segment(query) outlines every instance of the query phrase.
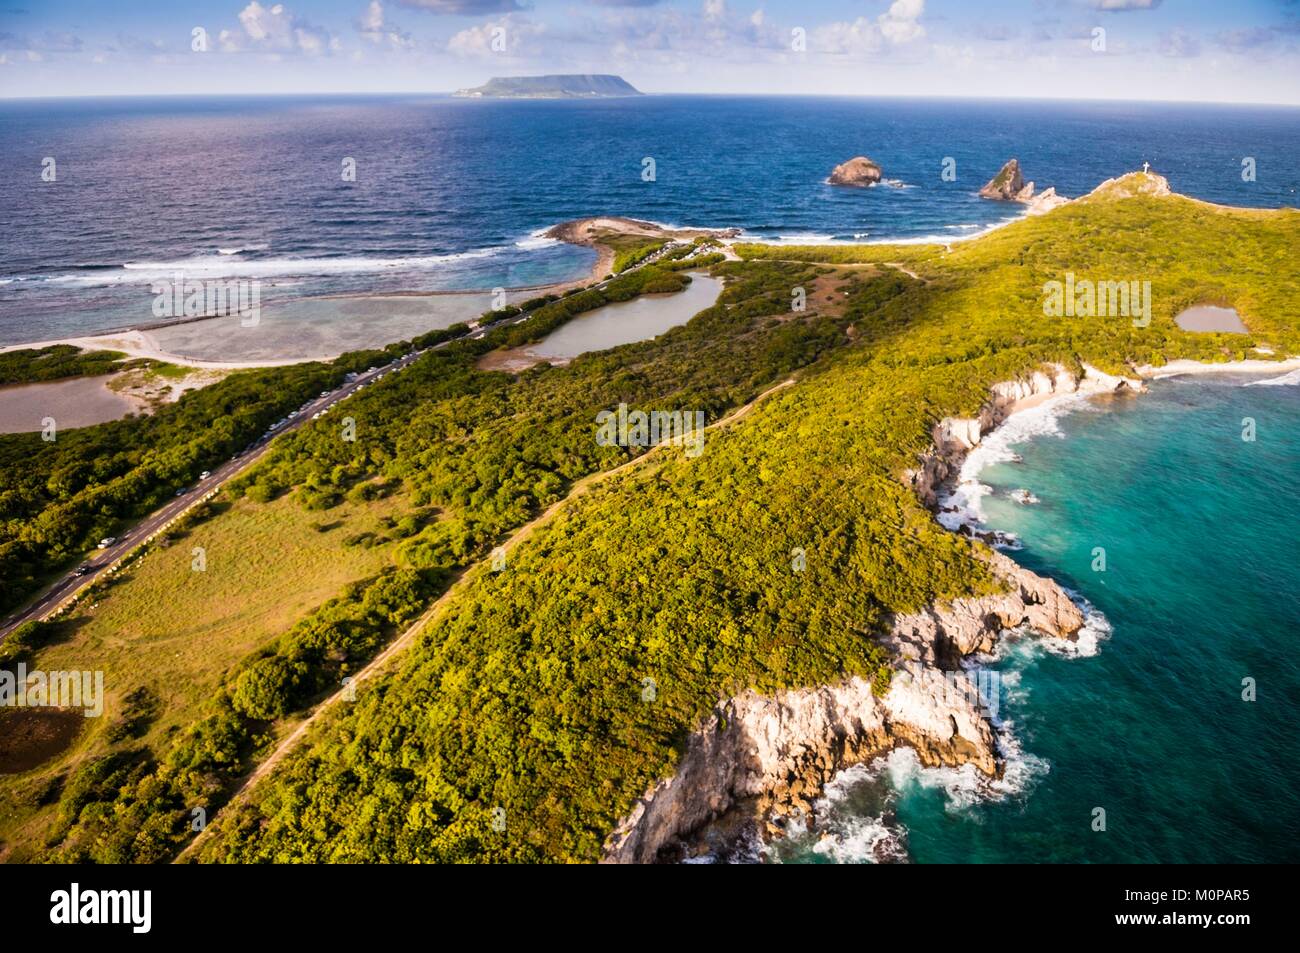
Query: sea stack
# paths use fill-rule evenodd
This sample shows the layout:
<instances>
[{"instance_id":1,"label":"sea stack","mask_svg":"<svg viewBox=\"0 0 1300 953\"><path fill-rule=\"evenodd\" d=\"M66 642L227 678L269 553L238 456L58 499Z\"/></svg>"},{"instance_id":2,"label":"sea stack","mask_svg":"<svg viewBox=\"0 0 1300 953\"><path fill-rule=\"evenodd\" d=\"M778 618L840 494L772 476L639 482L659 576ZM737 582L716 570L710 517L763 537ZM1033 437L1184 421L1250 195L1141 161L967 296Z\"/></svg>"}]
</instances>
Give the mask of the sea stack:
<instances>
[{"instance_id":1,"label":"sea stack","mask_svg":"<svg viewBox=\"0 0 1300 953\"><path fill-rule=\"evenodd\" d=\"M877 183L881 180L881 170L880 166L865 156L857 156L835 167L831 173L829 179L830 184L843 186L864 187Z\"/></svg>"},{"instance_id":2,"label":"sea stack","mask_svg":"<svg viewBox=\"0 0 1300 953\"><path fill-rule=\"evenodd\" d=\"M1012 157L1001 169L996 176L980 189L979 194L982 198L995 200L1027 202L1032 199L1034 192L1034 182L1024 182L1018 160Z\"/></svg>"}]
</instances>

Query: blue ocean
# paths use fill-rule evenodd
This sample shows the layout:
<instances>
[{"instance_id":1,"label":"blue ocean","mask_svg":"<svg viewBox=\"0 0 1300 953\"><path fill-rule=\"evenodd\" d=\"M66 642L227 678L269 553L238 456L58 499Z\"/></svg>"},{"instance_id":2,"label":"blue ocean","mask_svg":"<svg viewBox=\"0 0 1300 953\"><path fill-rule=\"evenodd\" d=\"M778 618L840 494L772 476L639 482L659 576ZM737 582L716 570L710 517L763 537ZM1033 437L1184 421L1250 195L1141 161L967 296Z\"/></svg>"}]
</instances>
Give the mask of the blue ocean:
<instances>
[{"instance_id":1,"label":"blue ocean","mask_svg":"<svg viewBox=\"0 0 1300 953\"><path fill-rule=\"evenodd\" d=\"M757 238L785 241L877 241L967 237L1023 213L1019 206L980 200L975 193L1013 155L1036 185L1074 197L1147 161L1181 192L1219 203L1267 207L1295 203L1300 180L1300 109L1116 103L994 102L785 97L654 97L582 102L470 101L443 96L20 100L0 103L0 157L8 176L0 198L0 345L47 339L149 322L149 283L174 276L258 278L264 301L353 292L484 289L528 286L585 275L594 263L593 252L544 240L537 233L562 220L601 214L627 215L675 225L736 227ZM834 165L860 153L881 163L886 181L866 190L834 188L824 182ZM1242 159L1255 159L1256 181L1242 181ZM354 160L355 182L342 177L345 159ZM645 159L654 159L654 181L644 180ZM53 159L54 181L43 179L47 159Z\"/></svg>"}]
</instances>

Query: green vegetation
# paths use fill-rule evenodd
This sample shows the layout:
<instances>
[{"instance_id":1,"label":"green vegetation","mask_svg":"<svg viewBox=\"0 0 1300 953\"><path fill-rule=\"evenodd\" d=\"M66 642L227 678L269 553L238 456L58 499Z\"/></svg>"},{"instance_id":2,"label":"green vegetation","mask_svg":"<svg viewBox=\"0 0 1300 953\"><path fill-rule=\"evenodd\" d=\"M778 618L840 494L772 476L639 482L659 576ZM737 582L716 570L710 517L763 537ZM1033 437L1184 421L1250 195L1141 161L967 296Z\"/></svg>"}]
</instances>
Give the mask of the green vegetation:
<instances>
[{"instance_id":1,"label":"green vegetation","mask_svg":"<svg viewBox=\"0 0 1300 953\"><path fill-rule=\"evenodd\" d=\"M146 360L125 361L126 355L112 351L86 351L71 345L54 345L42 348L23 349L0 353L0 386L49 381L73 377L99 375L153 363Z\"/></svg>"},{"instance_id":2,"label":"green vegetation","mask_svg":"<svg viewBox=\"0 0 1300 953\"><path fill-rule=\"evenodd\" d=\"M667 241L655 240L622 249L616 253L612 267L613 273L618 274L640 263L665 245Z\"/></svg>"},{"instance_id":3,"label":"green vegetation","mask_svg":"<svg viewBox=\"0 0 1300 953\"><path fill-rule=\"evenodd\" d=\"M266 505L218 497L172 528L107 583L98 583L74 610L52 623L28 623L0 643L0 665L6 668L37 655L46 670L103 670L107 695L105 716L62 755L21 776L0 782L0 841L10 841L19 857L41 846L51 830L53 807L40 805L39 794L89 761L143 748L165 754L177 734L211 714L228 672L261 654L297 622L353 584L402 567L395 555L400 541L394 528L411 508L399 494L391 494L372 501L346 501L323 517L287 497ZM157 699L157 710L148 726L130 714L140 692ZM366 535L370 545L349 548L344 541L352 534ZM134 734L122 735L112 726L120 720L132 721ZM194 570L194 548L204 550L203 571Z\"/></svg>"},{"instance_id":4,"label":"green vegetation","mask_svg":"<svg viewBox=\"0 0 1300 953\"><path fill-rule=\"evenodd\" d=\"M370 584L353 586L294 627L273 646L232 670L221 689L212 713L174 738L160 760L146 747L129 747L82 763L63 783L56 820L46 837L51 850L45 859L73 863L160 862L176 854L190 836L194 810L217 811L233 782L250 768L253 755L270 741L269 722L334 687L353 666L369 657L395 630L415 617L428 599L427 583L417 572L386 572ZM141 733L154 715L148 694L132 693L109 732L124 742Z\"/></svg>"}]
</instances>

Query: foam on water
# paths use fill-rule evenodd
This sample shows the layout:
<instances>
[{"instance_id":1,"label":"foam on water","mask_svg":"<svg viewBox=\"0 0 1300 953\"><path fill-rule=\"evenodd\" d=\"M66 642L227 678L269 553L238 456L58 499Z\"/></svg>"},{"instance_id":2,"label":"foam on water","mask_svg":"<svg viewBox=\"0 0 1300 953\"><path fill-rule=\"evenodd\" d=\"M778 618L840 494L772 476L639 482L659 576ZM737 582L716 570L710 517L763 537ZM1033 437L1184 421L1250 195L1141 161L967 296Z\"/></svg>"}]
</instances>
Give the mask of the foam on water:
<instances>
[{"instance_id":1,"label":"foam on water","mask_svg":"<svg viewBox=\"0 0 1300 953\"><path fill-rule=\"evenodd\" d=\"M357 257L248 259L238 258L236 252L222 253L217 256L197 256L173 261L129 262L122 264L119 270L100 270L92 273L52 276L38 280L78 287L106 287L122 284L172 281L178 273L186 279L249 278L362 274L429 270L454 262L492 257L506 250L500 246L442 255L383 258Z\"/></svg>"},{"instance_id":2,"label":"foam on water","mask_svg":"<svg viewBox=\"0 0 1300 953\"><path fill-rule=\"evenodd\" d=\"M1300 368L1278 377L1255 381L1246 382L1243 386L1295 386L1300 385Z\"/></svg>"},{"instance_id":3,"label":"foam on water","mask_svg":"<svg viewBox=\"0 0 1300 953\"><path fill-rule=\"evenodd\" d=\"M995 464L1015 462L1019 457L1012 448L1016 445L1044 436L1062 437L1059 422L1063 415L1091 407L1085 394L1072 394L1054 398L1011 415L1003 424L984 436L965 457L954 486L940 501L939 523L954 531L964 524L983 526L985 516L981 503L993 490L979 480L979 475L984 469Z\"/></svg>"},{"instance_id":4,"label":"foam on water","mask_svg":"<svg viewBox=\"0 0 1300 953\"><path fill-rule=\"evenodd\" d=\"M795 817L787 820L785 840L765 846L764 859L781 862L791 850L834 863L907 863L906 831L893 817L892 804L897 794L883 790L883 809L864 810L860 801L876 801L882 791L887 763L886 758L877 758L870 762L856 765L841 772L827 784L822 796L814 802L811 816Z\"/></svg>"}]
</instances>

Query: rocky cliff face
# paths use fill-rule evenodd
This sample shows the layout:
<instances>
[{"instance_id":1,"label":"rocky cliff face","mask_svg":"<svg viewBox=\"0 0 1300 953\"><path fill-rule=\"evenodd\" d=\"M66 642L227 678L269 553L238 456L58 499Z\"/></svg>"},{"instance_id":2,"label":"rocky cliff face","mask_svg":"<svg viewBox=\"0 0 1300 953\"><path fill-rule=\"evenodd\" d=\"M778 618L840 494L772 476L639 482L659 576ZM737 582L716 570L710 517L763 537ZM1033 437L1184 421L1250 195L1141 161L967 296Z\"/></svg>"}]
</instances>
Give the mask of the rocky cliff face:
<instances>
[{"instance_id":1,"label":"rocky cliff face","mask_svg":"<svg viewBox=\"0 0 1300 953\"><path fill-rule=\"evenodd\" d=\"M835 167L832 171L829 178L830 184L836 185L864 187L881 181L882 174L880 166L871 160L863 156L857 156Z\"/></svg>"},{"instance_id":2,"label":"rocky cliff face","mask_svg":"<svg viewBox=\"0 0 1300 953\"><path fill-rule=\"evenodd\" d=\"M1032 198L1028 203L1029 207L1027 211L1028 215L1038 215L1043 214L1061 206L1069 203L1070 199L1057 194L1054 187L1050 187Z\"/></svg>"},{"instance_id":3,"label":"rocky cliff face","mask_svg":"<svg viewBox=\"0 0 1300 953\"><path fill-rule=\"evenodd\" d=\"M816 688L787 690L769 698L750 691L719 704L700 728L692 734L674 776L654 785L606 839L604 862L654 862L664 849L746 801L762 814L806 809L836 772L901 745L912 747L924 765L974 765L987 775L999 775L1002 768L992 725L975 687L958 665L966 655L991 650L1004 630L1024 627L1054 638L1074 638L1085 622L1082 613L1061 587L994 551L987 557L994 572L1006 585L1006 592L945 603L895 618L884 642L896 654L899 668L886 695L878 698L861 678ZM939 481L958 468L964 455L1025 400L1057 394L1142 388L1138 381L1110 376L1086 365L1082 380L1058 366L995 387L977 419L946 418L934 427L935 446L909 478L919 494L933 506Z\"/></svg>"}]
</instances>

